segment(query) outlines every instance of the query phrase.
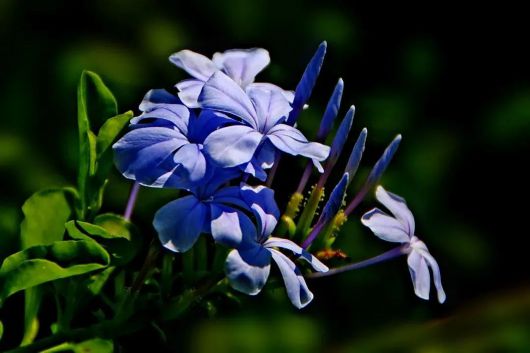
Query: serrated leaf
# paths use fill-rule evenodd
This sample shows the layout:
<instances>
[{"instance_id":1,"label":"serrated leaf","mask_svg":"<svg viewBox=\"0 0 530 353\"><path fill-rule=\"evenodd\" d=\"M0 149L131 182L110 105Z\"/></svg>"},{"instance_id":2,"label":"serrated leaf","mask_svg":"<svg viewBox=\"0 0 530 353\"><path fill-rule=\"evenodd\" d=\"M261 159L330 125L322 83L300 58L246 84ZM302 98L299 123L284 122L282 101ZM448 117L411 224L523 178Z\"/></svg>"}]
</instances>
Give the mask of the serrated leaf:
<instances>
[{"instance_id":1,"label":"serrated leaf","mask_svg":"<svg viewBox=\"0 0 530 353\"><path fill-rule=\"evenodd\" d=\"M31 247L7 257L0 268L0 304L8 297L16 292L58 279L70 277L87 273L105 268L110 264L110 257L103 247L92 240L70 240L66 241L58 241L48 245L39 245Z\"/></svg>"}]
</instances>

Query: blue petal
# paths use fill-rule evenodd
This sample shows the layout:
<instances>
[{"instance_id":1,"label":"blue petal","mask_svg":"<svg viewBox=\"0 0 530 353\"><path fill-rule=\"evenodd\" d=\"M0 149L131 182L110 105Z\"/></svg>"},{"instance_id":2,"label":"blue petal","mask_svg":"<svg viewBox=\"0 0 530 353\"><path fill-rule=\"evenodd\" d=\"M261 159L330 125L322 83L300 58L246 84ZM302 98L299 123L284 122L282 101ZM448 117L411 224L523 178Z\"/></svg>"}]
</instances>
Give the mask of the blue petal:
<instances>
[{"instance_id":1,"label":"blue petal","mask_svg":"<svg viewBox=\"0 0 530 353\"><path fill-rule=\"evenodd\" d=\"M256 75L260 72L269 64L270 60L269 54L267 50L260 48L254 48L245 50L239 49L228 50L223 53L215 53L212 60L216 66L243 88L254 81Z\"/></svg>"},{"instance_id":2,"label":"blue petal","mask_svg":"<svg viewBox=\"0 0 530 353\"><path fill-rule=\"evenodd\" d=\"M181 103L179 99L164 89L152 89L147 92L142 101L139 107L140 111L146 111L151 110L153 106L157 106L163 104L179 104Z\"/></svg>"},{"instance_id":3,"label":"blue petal","mask_svg":"<svg viewBox=\"0 0 530 353\"><path fill-rule=\"evenodd\" d=\"M207 218L207 207L192 195L190 195L171 202L161 208L155 215L153 223L154 227L158 233L159 238L164 247L175 252L184 252L190 249L199 237Z\"/></svg>"},{"instance_id":4,"label":"blue petal","mask_svg":"<svg viewBox=\"0 0 530 353\"><path fill-rule=\"evenodd\" d=\"M277 90L267 90L260 87L258 88L247 89L247 93L253 104L256 110L258 119L258 130L264 133L274 126L283 121L291 110L292 109L289 102L281 92Z\"/></svg>"},{"instance_id":5,"label":"blue petal","mask_svg":"<svg viewBox=\"0 0 530 353\"><path fill-rule=\"evenodd\" d=\"M349 177L349 183L353 180L361 160L365 147L365 143L367 135L367 130L365 127L361 132L353 148L349 158L345 169L345 173L348 173Z\"/></svg>"},{"instance_id":6,"label":"blue petal","mask_svg":"<svg viewBox=\"0 0 530 353\"><path fill-rule=\"evenodd\" d=\"M308 288L306 283L300 271L290 259L281 253L274 249L269 249L274 260L279 268L285 284L287 294L292 304L299 309L304 307L311 302L314 296Z\"/></svg>"},{"instance_id":7,"label":"blue petal","mask_svg":"<svg viewBox=\"0 0 530 353\"><path fill-rule=\"evenodd\" d=\"M247 92L253 89L258 88L273 91L277 91L281 93L287 100L290 103L292 103L294 99L294 92L292 91L285 90L278 86L270 83L262 82L256 82L249 84L246 88Z\"/></svg>"},{"instance_id":8,"label":"blue petal","mask_svg":"<svg viewBox=\"0 0 530 353\"><path fill-rule=\"evenodd\" d=\"M301 79L296 88L294 100L292 106L293 108L286 122L290 125L294 125L301 110L309 98L313 89L320 71L324 58L326 52L327 44L326 42L322 42L314 55L308 64L303 74Z\"/></svg>"},{"instance_id":9,"label":"blue petal","mask_svg":"<svg viewBox=\"0 0 530 353\"><path fill-rule=\"evenodd\" d=\"M408 233L408 229L400 222L396 219L388 215L376 207L362 216L361 221L365 226L369 227L376 236L386 241L392 242L405 243L410 242L410 237Z\"/></svg>"},{"instance_id":10,"label":"blue petal","mask_svg":"<svg viewBox=\"0 0 530 353\"><path fill-rule=\"evenodd\" d=\"M332 220L339 211L343 203L343 202L349 182L349 174L345 173L338 184L334 188L326 204L323 209L322 213L318 221L319 224L326 224Z\"/></svg>"},{"instance_id":11,"label":"blue petal","mask_svg":"<svg viewBox=\"0 0 530 353\"><path fill-rule=\"evenodd\" d=\"M176 166L172 159L172 154L182 146L188 143L185 137L176 130L168 128L158 127L147 127L145 128L133 130L129 132L113 145L115 163L118 169L127 178L132 179L148 186L152 185L160 176L173 170Z\"/></svg>"},{"instance_id":12,"label":"blue petal","mask_svg":"<svg viewBox=\"0 0 530 353\"><path fill-rule=\"evenodd\" d=\"M213 62L208 58L202 55L189 50L183 50L178 52L171 55L169 59L173 64L182 69L195 78L204 81L208 80L208 79L217 69Z\"/></svg>"},{"instance_id":13,"label":"blue petal","mask_svg":"<svg viewBox=\"0 0 530 353\"><path fill-rule=\"evenodd\" d=\"M250 206L245 201L242 197L241 192L241 185L236 186L230 186L222 188L216 191L213 195L213 200L215 203L227 205L232 206L236 206L242 209L250 211Z\"/></svg>"},{"instance_id":14,"label":"blue petal","mask_svg":"<svg viewBox=\"0 0 530 353\"><path fill-rule=\"evenodd\" d=\"M258 221L258 226L261 236L268 237L276 227L278 219L280 216L280 212L274 197L274 190L261 185L257 186L251 186L242 184L241 189L241 194L242 198L254 213L254 215Z\"/></svg>"},{"instance_id":15,"label":"blue petal","mask_svg":"<svg viewBox=\"0 0 530 353\"><path fill-rule=\"evenodd\" d=\"M185 105L190 108L199 108L198 98L202 89L204 85L204 81L196 79L189 79L178 82L175 86L179 91L178 96Z\"/></svg>"},{"instance_id":16,"label":"blue petal","mask_svg":"<svg viewBox=\"0 0 530 353\"><path fill-rule=\"evenodd\" d=\"M347 113L345 117L342 121L335 135L331 148L330 153L327 164L327 168L333 168L339 157L346 142L352 125L355 112L355 107L351 106Z\"/></svg>"},{"instance_id":17,"label":"blue petal","mask_svg":"<svg viewBox=\"0 0 530 353\"><path fill-rule=\"evenodd\" d=\"M221 167L234 167L249 162L252 158L264 135L247 126L237 125L222 128L211 133L204 141L204 148L207 154Z\"/></svg>"},{"instance_id":18,"label":"blue petal","mask_svg":"<svg viewBox=\"0 0 530 353\"><path fill-rule=\"evenodd\" d=\"M200 147L195 144L188 144L183 146L175 153L174 158L174 162L180 165L180 168L184 170L187 178L191 183L195 183L201 180L205 177L207 168L207 164L206 159L202 152Z\"/></svg>"},{"instance_id":19,"label":"blue petal","mask_svg":"<svg viewBox=\"0 0 530 353\"><path fill-rule=\"evenodd\" d=\"M182 134L187 135L189 119L193 116L188 109L188 108L180 104L156 104L149 110L137 117L131 119L131 128L138 128L152 126L176 127Z\"/></svg>"},{"instance_id":20,"label":"blue petal","mask_svg":"<svg viewBox=\"0 0 530 353\"><path fill-rule=\"evenodd\" d=\"M415 229L415 221L413 216L406 203L405 199L399 196L392 193L386 191L382 186L378 186L376 190L376 196L377 200L383 204L387 209L391 211L394 216L402 223L407 232L410 236L414 235Z\"/></svg>"},{"instance_id":21,"label":"blue petal","mask_svg":"<svg viewBox=\"0 0 530 353\"><path fill-rule=\"evenodd\" d=\"M225 273L231 286L235 289L249 295L255 295L259 293L265 284L269 276L270 272L271 254L261 246L257 245L253 247L245 250L232 250L227 257L225 264Z\"/></svg>"},{"instance_id":22,"label":"blue petal","mask_svg":"<svg viewBox=\"0 0 530 353\"><path fill-rule=\"evenodd\" d=\"M392 159L398 147L401 140L401 135L397 135L394 139L385 150L382 155L379 159L375 164L370 173L365 184L369 188L377 182L384 172Z\"/></svg>"},{"instance_id":23,"label":"blue petal","mask_svg":"<svg viewBox=\"0 0 530 353\"><path fill-rule=\"evenodd\" d=\"M228 126L226 125L234 124L234 120L228 117L222 113L209 110L202 110L200 114L197 118L190 118L190 122L188 126L188 138L193 141L197 143L203 143L206 137L211 133L221 127Z\"/></svg>"},{"instance_id":24,"label":"blue petal","mask_svg":"<svg viewBox=\"0 0 530 353\"><path fill-rule=\"evenodd\" d=\"M258 128L258 120L255 109L251 101L245 92L232 80L222 72L218 71L207 81L203 88L198 100L200 105L204 109L209 109L232 114L242 119L254 128Z\"/></svg>"},{"instance_id":25,"label":"blue petal","mask_svg":"<svg viewBox=\"0 0 530 353\"><path fill-rule=\"evenodd\" d=\"M317 135L317 140L322 141L327 137L333 126L335 120L337 116L341 101L343 92L344 84L342 79L339 79L329 100L325 111L323 115L319 129Z\"/></svg>"},{"instance_id":26,"label":"blue petal","mask_svg":"<svg viewBox=\"0 0 530 353\"><path fill-rule=\"evenodd\" d=\"M298 245L290 240L275 237L271 237L263 244L267 248L274 248L274 247L286 249L291 251L298 257L304 260L310 264L313 268L315 270L319 272L326 272L330 269L314 256Z\"/></svg>"},{"instance_id":27,"label":"blue petal","mask_svg":"<svg viewBox=\"0 0 530 353\"><path fill-rule=\"evenodd\" d=\"M257 238L255 226L247 216L242 212L233 208L222 205L221 204L211 203L210 207L211 213L211 232L213 237L216 242L232 248L239 248L241 245L246 246L256 244Z\"/></svg>"},{"instance_id":28,"label":"blue petal","mask_svg":"<svg viewBox=\"0 0 530 353\"><path fill-rule=\"evenodd\" d=\"M267 137L275 147L282 151L292 155L301 155L312 159L315 161L323 161L328 157L330 149L329 147L315 142L309 142L301 132L295 128L285 124L278 124L268 131Z\"/></svg>"}]
</instances>

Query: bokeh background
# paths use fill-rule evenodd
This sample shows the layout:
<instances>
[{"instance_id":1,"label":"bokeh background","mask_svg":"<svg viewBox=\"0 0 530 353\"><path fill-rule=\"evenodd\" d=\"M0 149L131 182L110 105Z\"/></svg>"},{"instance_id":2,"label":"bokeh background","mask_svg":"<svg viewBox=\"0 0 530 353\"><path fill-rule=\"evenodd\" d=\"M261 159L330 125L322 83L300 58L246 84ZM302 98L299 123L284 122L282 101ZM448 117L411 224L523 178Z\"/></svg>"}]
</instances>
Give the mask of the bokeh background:
<instances>
[{"instance_id":1,"label":"bokeh background","mask_svg":"<svg viewBox=\"0 0 530 353\"><path fill-rule=\"evenodd\" d=\"M403 143L382 182L387 188L405 197L415 214L418 231L440 264L448 299L444 305L415 298L404 258L336 277L310 281L316 300L301 313L290 306L280 288L219 309L214 319L201 309L178 325L170 338L176 352L485 352L530 352L530 284L528 260L527 193L530 129L530 57L528 49L529 28L525 10L506 4L465 8L464 4L426 3L422 6L389 5L376 2L268 0L201 1L95 0L76 1L0 0L0 109L0 259L15 250L23 200L40 188L74 184L76 167L76 86L81 70L90 69L100 74L117 96L121 111L136 109L144 93L151 88L170 88L186 75L167 62L169 54L187 48L208 55L231 48L263 47L269 50L273 62L259 78L293 90L311 54L322 40L328 40L328 54L308 110L300 117L300 128L312 137L335 81L341 76L346 83L341 114L353 103L357 108L354 132L368 126L369 136L361 177L396 133L403 133ZM372 196L364 202L341 233L337 245L356 261L391 248L359 225L359 216L375 204ZM171 198L171 193L142 189L135 220L148 226L154 211ZM283 164L275 186L281 203L295 187L303 165L299 159ZM106 209L121 213L131 184L115 173L106 192ZM146 332L126 339L123 351L147 341L157 348L156 334Z\"/></svg>"}]
</instances>

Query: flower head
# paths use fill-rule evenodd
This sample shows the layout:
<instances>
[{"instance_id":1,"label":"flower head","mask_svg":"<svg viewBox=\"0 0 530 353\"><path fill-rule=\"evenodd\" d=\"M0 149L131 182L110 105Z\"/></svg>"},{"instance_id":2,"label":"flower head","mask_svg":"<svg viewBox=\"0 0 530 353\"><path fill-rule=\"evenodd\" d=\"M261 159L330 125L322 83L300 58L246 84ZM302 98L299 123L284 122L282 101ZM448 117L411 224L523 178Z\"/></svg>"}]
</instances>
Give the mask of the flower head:
<instances>
[{"instance_id":1,"label":"flower head","mask_svg":"<svg viewBox=\"0 0 530 353\"><path fill-rule=\"evenodd\" d=\"M377 208L375 208L363 215L361 220L364 225L370 228L375 235L382 239L387 241L408 244L404 249L408 256L407 260L416 295L423 299L429 299L430 283L430 278L429 267L431 268L439 302L442 303L447 299L441 282L441 276L438 264L429 252L425 244L415 236L415 223L414 218L404 199L397 195L387 192L382 186L378 186L376 190L376 198L380 202L392 213L394 217L389 215Z\"/></svg>"},{"instance_id":2,"label":"flower head","mask_svg":"<svg viewBox=\"0 0 530 353\"><path fill-rule=\"evenodd\" d=\"M300 309L306 306L313 299L313 295L309 289L299 269L291 259L277 249L289 250L297 257L307 261L316 271L325 272L329 269L315 257L298 245L289 240L270 236L277 223L277 218L267 218L268 227L263 226L265 220L260 213L256 211L258 222L258 231L249 219L245 222L243 239L236 249L230 251L225 264L225 272L230 283L233 288L248 295L257 295L264 286L270 274L270 266L273 259L276 264L283 278L288 297L294 306Z\"/></svg>"}]
</instances>

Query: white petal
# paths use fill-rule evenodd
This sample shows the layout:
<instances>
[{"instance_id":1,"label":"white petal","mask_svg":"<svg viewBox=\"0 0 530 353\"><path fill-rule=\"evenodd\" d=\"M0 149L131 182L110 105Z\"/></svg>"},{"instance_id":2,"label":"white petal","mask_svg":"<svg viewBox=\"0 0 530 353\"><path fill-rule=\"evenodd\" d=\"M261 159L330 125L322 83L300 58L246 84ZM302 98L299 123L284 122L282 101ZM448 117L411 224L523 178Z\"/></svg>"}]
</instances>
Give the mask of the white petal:
<instances>
[{"instance_id":1,"label":"white petal","mask_svg":"<svg viewBox=\"0 0 530 353\"><path fill-rule=\"evenodd\" d=\"M392 193L386 191L382 186L378 186L376 190L376 196L377 200L390 210L395 217L406 226L407 232L409 236L413 236L415 231L415 223L414 218L411 212L407 206L405 200L399 196Z\"/></svg>"},{"instance_id":2,"label":"white petal","mask_svg":"<svg viewBox=\"0 0 530 353\"><path fill-rule=\"evenodd\" d=\"M361 221L364 225L370 228L375 235L384 240L392 242L405 243L410 241L406 227L400 222L394 218L386 214L382 211L376 208L362 215Z\"/></svg>"}]
</instances>

